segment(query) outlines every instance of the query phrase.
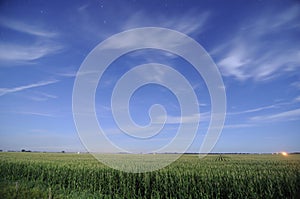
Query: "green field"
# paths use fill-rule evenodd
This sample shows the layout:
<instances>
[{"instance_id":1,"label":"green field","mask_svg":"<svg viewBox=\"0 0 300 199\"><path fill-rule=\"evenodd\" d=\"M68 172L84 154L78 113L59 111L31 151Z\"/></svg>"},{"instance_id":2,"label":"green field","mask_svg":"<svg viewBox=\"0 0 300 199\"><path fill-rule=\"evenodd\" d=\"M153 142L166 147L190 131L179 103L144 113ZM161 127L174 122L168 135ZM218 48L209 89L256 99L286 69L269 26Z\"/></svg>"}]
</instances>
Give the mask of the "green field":
<instances>
[{"instance_id":1,"label":"green field","mask_svg":"<svg viewBox=\"0 0 300 199\"><path fill-rule=\"evenodd\" d=\"M278 155L221 155L209 155L200 160L197 155L184 155L178 160L169 166L158 171L143 173L127 173L111 169L101 164L89 154L38 153L8 153L0 152L0 198L122 198L244 198L299 198L300 190L300 155L290 155L286 156ZM154 160L158 155L152 155ZM123 157L129 156L124 154Z\"/></svg>"}]
</instances>

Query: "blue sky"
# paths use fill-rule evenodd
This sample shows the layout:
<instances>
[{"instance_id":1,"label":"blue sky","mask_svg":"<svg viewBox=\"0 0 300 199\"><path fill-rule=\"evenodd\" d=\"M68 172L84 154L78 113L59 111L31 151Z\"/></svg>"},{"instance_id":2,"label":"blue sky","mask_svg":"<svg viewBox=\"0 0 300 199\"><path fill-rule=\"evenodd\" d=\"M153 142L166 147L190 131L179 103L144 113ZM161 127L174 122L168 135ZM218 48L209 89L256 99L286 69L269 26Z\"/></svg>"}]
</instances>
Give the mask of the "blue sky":
<instances>
[{"instance_id":1,"label":"blue sky","mask_svg":"<svg viewBox=\"0 0 300 199\"><path fill-rule=\"evenodd\" d=\"M72 93L76 73L87 55L102 41L114 34L133 28L148 27L163 27L179 31L188 35L201 44L210 55L220 70L225 85L227 100L227 114L224 128L213 152L259 152L300 151L300 4L296 1L184 1L177 0L130 1L1 1L0 6L0 150L17 150L26 149L44 151L84 151L85 149L78 136L72 114ZM133 120L141 126L149 123L148 109L154 104L162 104L168 113L169 119L160 136L150 144L135 144L130 137L121 134L115 123L111 113L110 102L113 86L124 73L140 64L155 62L171 66L185 76L190 82L199 100L200 116L200 126L196 137L188 152L198 152L209 123L211 106L208 90L203 80L185 60L173 54L153 49L146 49L132 52L118 58L107 70L98 84L96 96L96 109L98 120L112 141L129 150L146 152L156 147L166 145L166 139L175 135L180 115L180 109L175 96L166 88L155 85L147 85L136 91L130 102L130 109ZM192 116L188 116L182 121L193 120ZM140 74L142 78L147 78L147 74Z\"/></svg>"}]
</instances>

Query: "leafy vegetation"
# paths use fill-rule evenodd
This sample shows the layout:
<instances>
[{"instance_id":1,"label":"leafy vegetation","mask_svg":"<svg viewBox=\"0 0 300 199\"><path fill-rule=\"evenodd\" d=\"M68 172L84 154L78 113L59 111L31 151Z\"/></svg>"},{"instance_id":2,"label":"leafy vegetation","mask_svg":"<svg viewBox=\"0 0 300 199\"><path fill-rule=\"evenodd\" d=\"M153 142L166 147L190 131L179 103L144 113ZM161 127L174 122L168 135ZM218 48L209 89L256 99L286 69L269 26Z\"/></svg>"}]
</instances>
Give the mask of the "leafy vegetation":
<instances>
[{"instance_id":1,"label":"leafy vegetation","mask_svg":"<svg viewBox=\"0 0 300 199\"><path fill-rule=\"evenodd\" d=\"M145 173L127 173L111 169L95 160L90 154L34 153L8 153L0 152L0 198L298 198L300 191L300 155L289 155L284 157L280 155L210 155L200 160L197 155L184 155L178 160L169 166L158 171ZM153 155L154 160L157 157Z\"/></svg>"}]
</instances>

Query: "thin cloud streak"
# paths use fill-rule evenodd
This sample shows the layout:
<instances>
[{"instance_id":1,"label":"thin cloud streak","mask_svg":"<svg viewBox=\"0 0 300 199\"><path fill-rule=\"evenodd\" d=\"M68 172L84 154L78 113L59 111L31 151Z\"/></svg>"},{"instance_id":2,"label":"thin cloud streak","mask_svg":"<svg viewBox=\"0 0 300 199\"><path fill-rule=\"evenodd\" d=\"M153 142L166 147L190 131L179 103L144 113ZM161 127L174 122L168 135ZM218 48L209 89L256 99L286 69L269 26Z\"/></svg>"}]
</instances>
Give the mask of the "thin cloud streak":
<instances>
[{"instance_id":1,"label":"thin cloud streak","mask_svg":"<svg viewBox=\"0 0 300 199\"><path fill-rule=\"evenodd\" d=\"M59 98L55 95L50 94L42 92L36 92L32 95L24 96L27 98L34 101L45 101L51 99L55 99Z\"/></svg>"},{"instance_id":2,"label":"thin cloud streak","mask_svg":"<svg viewBox=\"0 0 300 199\"><path fill-rule=\"evenodd\" d=\"M6 44L1 43L0 50L0 61L6 62L10 65L23 63L27 63L31 61L33 61L46 56L50 54L58 53L63 47L61 45L55 44L52 42L50 43L42 43L44 44L39 43L33 44L29 46L27 45Z\"/></svg>"},{"instance_id":3,"label":"thin cloud streak","mask_svg":"<svg viewBox=\"0 0 300 199\"><path fill-rule=\"evenodd\" d=\"M237 112L230 112L226 114L228 115L238 115L242 114L251 113L257 112L269 109L278 108L279 106L279 104L273 104L275 105L264 106L256 108L246 110Z\"/></svg>"},{"instance_id":4,"label":"thin cloud streak","mask_svg":"<svg viewBox=\"0 0 300 199\"><path fill-rule=\"evenodd\" d=\"M271 105L258 107L256 108L246 110L237 112L228 112L227 114L228 116L233 115L238 115L242 114L253 113L262 111L272 109L276 109L288 106L288 105L292 105L296 103L300 102L300 96L298 96L293 99L289 101L285 102L276 103Z\"/></svg>"},{"instance_id":5,"label":"thin cloud streak","mask_svg":"<svg viewBox=\"0 0 300 199\"><path fill-rule=\"evenodd\" d=\"M296 109L292 110L286 111L280 113L274 114L269 115L257 116L250 118L250 120L255 121L268 121L266 122L271 121L269 122L276 121L285 121L298 120L300 117L300 109Z\"/></svg>"},{"instance_id":6,"label":"thin cloud streak","mask_svg":"<svg viewBox=\"0 0 300 199\"><path fill-rule=\"evenodd\" d=\"M7 28L20 32L35 36L45 37L49 37L48 38L57 36L58 34L54 32L51 32L44 30L38 26L26 23L19 21L14 20L2 17L0 17L0 25L1 25Z\"/></svg>"},{"instance_id":7,"label":"thin cloud streak","mask_svg":"<svg viewBox=\"0 0 300 199\"><path fill-rule=\"evenodd\" d=\"M18 92L29 89L38 87L45 86L51 84L53 84L59 82L59 80L51 80L49 81L45 81L32 84L21 86L13 88L0 88L0 96L6 95L6 94Z\"/></svg>"},{"instance_id":8,"label":"thin cloud streak","mask_svg":"<svg viewBox=\"0 0 300 199\"><path fill-rule=\"evenodd\" d=\"M34 112L17 112L17 114L33 115L37 116L50 117L57 117L54 115L46 113Z\"/></svg>"},{"instance_id":9,"label":"thin cloud streak","mask_svg":"<svg viewBox=\"0 0 300 199\"><path fill-rule=\"evenodd\" d=\"M175 124L192 123L197 123L207 121L209 121L211 117L211 113L209 112L202 112L204 113L190 115L188 116L174 116L168 115L167 118L166 122L163 124ZM153 119L154 123L158 124L162 124L164 120L164 118L163 116L159 116L159 117Z\"/></svg>"},{"instance_id":10,"label":"thin cloud streak","mask_svg":"<svg viewBox=\"0 0 300 199\"><path fill-rule=\"evenodd\" d=\"M245 128L249 128L257 126L254 124L246 123L242 123L240 124L226 124L223 126L222 127L222 129L236 129L243 128L241 129ZM212 126L209 128L213 129L217 129L221 128L220 126ZM207 129L206 126L205 128L201 128L203 129Z\"/></svg>"}]
</instances>

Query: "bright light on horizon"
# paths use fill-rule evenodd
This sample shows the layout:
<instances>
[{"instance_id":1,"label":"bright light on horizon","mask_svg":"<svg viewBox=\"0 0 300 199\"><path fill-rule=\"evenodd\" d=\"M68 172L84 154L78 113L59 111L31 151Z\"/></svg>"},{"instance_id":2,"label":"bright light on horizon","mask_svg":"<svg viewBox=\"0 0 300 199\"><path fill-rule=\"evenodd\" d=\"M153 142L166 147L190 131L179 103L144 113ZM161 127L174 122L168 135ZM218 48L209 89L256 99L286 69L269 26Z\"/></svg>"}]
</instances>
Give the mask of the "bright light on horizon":
<instances>
[{"instance_id":1,"label":"bright light on horizon","mask_svg":"<svg viewBox=\"0 0 300 199\"><path fill-rule=\"evenodd\" d=\"M284 156L288 156L288 153L286 152L282 152L280 153Z\"/></svg>"}]
</instances>

